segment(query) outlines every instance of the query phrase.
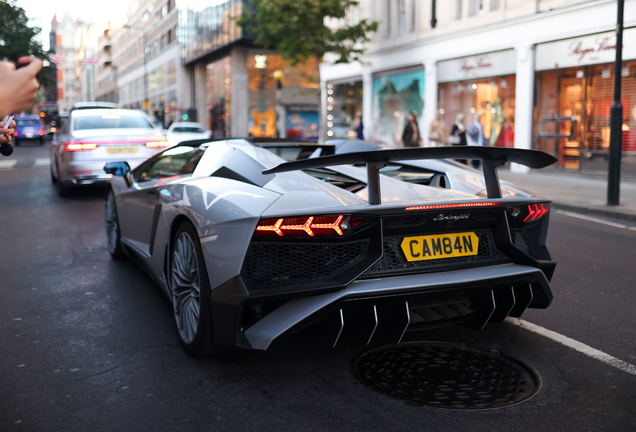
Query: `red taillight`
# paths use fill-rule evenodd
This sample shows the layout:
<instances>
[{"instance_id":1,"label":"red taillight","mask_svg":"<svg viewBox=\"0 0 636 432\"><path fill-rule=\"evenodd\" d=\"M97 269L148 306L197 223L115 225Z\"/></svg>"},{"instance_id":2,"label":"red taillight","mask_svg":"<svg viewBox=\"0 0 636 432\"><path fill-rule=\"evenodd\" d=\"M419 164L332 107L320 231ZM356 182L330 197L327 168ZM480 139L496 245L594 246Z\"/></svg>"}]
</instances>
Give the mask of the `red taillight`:
<instances>
[{"instance_id":1,"label":"red taillight","mask_svg":"<svg viewBox=\"0 0 636 432\"><path fill-rule=\"evenodd\" d=\"M18 136L18 132L17 131L12 134L17 137Z\"/></svg>"},{"instance_id":2,"label":"red taillight","mask_svg":"<svg viewBox=\"0 0 636 432\"><path fill-rule=\"evenodd\" d=\"M264 220L260 222L256 228L256 233L274 233L279 236L283 236L287 234L302 234L303 232L309 236L324 235L332 235L336 234L340 236L344 235L343 226L344 215L339 215L335 216L309 216L290 218L284 218Z\"/></svg>"},{"instance_id":3,"label":"red taillight","mask_svg":"<svg viewBox=\"0 0 636 432\"><path fill-rule=\"evenodd\" d=\"M527 206L528 210L528 214L523 220L523 222L534 221L540 219L548 213L549 209L549 205L543 203L538 204L530 204Z\"/></svg>"},{"instance_id":4,"label":"red taillight","mask_svg":"<svg viewBox=\"0 0 636 432\"><path fill-rule=\"evenodd\" d=\"M97 144L93 143L87 143L72 141L65 143L65 149L68 151L79 151L92 150L96 148L97 148Z\"/></svg>"},{"instance_id":5,"label":"red taillight","mask_svg":"<svg viewBox=\"0 0 636 432\"><path fill-rule=\"evenodd\" d=\"M408 207L404 210L430 210L435 209L458 208L477 207L496 206L501 205L501 203L495 202L470 202L466 203L462 203L441 205L429 205Z\"/></svg>"},{"instance_id":6,"label":"red taillight","mask_svg":"<svg viewBox=\"0 0 636 432\"><path fill-rule=\"evenodd\" d=\"M155 141L153 142L147 142L146 145L149 148L162 148L170 146L168 141Z\"/></svg>"},{"instance_id":7,"label":"red taillight","mask_svg":"<svg viewBox=\"0 0 636 432\"><path fill-rule=\"evenodd\" d=\"M39 130L39 135L42 136L43 136L45 132L43 131L45 130Z\"/></svg>"}]
</instances>

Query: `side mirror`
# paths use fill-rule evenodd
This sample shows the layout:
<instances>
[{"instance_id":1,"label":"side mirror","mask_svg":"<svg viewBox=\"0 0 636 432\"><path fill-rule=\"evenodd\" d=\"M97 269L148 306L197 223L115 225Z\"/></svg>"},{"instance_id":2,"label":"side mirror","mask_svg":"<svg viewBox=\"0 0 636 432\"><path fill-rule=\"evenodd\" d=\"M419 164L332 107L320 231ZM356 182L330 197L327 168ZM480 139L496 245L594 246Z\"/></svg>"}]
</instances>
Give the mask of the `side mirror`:
<instances>
[{"instance_id":1,"label":"side mirror","mask_svg":"<svg viewBox=\"0 0 636 432\"><path fill-rule=\"evenodd\" d=\"M104 171L109 174L117 176L126 176L130 171L130 165L126 162L109 162L104 167Z\"/></svg>"},{"instance_id":2,"label":"side mirror","mask_svg":"<svg viewBox=\"0 0 636 432\"><path fill-rule=\"evenodd\" d=\"M104 167L104 171L109 174L116 176L120 176L124 177L124 179L128 187L131 187L132 183L132 179L130 174L131 168L127 162L109 162Z\"/></svg>"}]
</instances>

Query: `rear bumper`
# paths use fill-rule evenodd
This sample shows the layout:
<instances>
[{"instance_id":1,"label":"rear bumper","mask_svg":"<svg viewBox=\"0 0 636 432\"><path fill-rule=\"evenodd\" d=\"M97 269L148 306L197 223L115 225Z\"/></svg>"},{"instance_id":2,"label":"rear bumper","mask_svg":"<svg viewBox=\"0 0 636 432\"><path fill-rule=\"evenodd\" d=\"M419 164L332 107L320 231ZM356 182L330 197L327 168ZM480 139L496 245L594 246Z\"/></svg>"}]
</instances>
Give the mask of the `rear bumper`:
<instances>
[{"instance_id":1,"label":"rear bumper","mask_svg":"<svg viewBox=\"0 0 636 432\"><path fill-rule=\"evenodd\" d=\"M338 291L313 296L289 299L259 319L242 328L242 315L250 304L240 293L245 291L240 276L215 289L211 295L216 343L265 350L275 341L301 328L318 321L325 321L325 329L332 332L334 346L343 335L356 337L367 343L379 338L394 343L399 342L407 331L461 323L481 330L489 321L502 321L508 316L520 316L527 307L547 308L553 299L548 280L543 272L535 267L513 264L503 264L494 266L421 275L359 280Z\"/></svg>"}]
</instances>

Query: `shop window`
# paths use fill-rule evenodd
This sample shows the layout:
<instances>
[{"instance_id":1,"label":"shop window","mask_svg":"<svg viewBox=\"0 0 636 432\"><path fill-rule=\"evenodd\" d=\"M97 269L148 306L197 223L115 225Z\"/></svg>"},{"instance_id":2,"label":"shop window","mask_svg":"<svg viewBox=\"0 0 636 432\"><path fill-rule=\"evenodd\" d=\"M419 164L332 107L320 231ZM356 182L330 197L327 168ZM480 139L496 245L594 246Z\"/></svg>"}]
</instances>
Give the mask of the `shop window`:
<instances>
[{"instance_id":1,"label":"shop window","mask_svg":"<svg viewBox=\"0 0 636 432\"><path fill-rule=\"evenodd\" d=\"M213 137L223 137L230 136L231 100L231 88L232 84L231 75L231 57L227 57L209 64L206 66L207 74L206 84L208 109L207 116L207 127L211 132Z\"/></svg>"},{"instance_id":2,"label":"shop window","mask_svg":"<svg viewBox=\"0 0 636 432\"><path fill-rule=\"evenodd\" d=\"M327 137L330 139L355 139L357 135L356 132L356 118L362 115L362 81L339 84L328 84L327 91L327 106L328 110L327 119ZM363 129L363 134L367 132Z\"/></svg>"},{"instance_id":3,"label":"shop window","mask_svg":"<svg viewBox=\"0 0 636 432\"><path fill-rule=\"evenodd\" d=\"M372 115L373 121L371 125L365 125L365 138L374 141L397 146L401 145L402 133L409 113L414 112L420 121L424 106L425 74L424 70L419 68L414 70L382 74L373 78L373 88ZM424 127L420 123L420 130L424 132Z\"/></svg>"},{"instance_id":4,"label":"shop window","mask_svg":"<svg viewBox=\"0 0 636 432\"><path fill-rule=\"evenodd\" d=\"M451 130L457 115L461 113L464 117L463 123L466 128L474 121L475 117L479 115L479 121L483 127L484 141L486 146L509 147L514 147L515 95L516 75L509 75L503 77L487 78L458 82L444 83L439 86L439 92L440 108L445 109L443 118L449 131Z\"/></svg>"},{"instance_id":5,"label":"shop window","mask_svg":"<svg viewBox=\"0 0 636 432\"><path fill-rule=\"evenodd\" d=\"M247 60L250 120L249 125L249 131L252 136L261 137L291 136L287 134L288 128L290 134L295 135L301 128L300 135L293 137L307 139L314 135L317 140L317 125L318 101L317 90L318 86L316 63L313 58L293 66L280 55L260 50L249 50ZM280 79L281 88L277 90L277 80L274 75L279 70L281 74ZM287 112L291 114L292 122L283 120L288 117ZM304 122L303 129L298 125Z\"/></svg>"},{"instance_id":6,"label":"shop window","mask_svg":"<svg viewBox=\"0 0 636 432\"><path fill-rule=\"evenodd\" d=\"M537 127L534 135L535 148L548 152L558 158L558 167L593 172L605 172L608 168L608 159L610 140L610 113L613 100L614 76L614 65L606 64L541 73L537 77ZM631 67L636 72L636 62L630 62L623 68L627 70L622 79L622 101L624 115L622 127L623 171L626 175L636 175L636 107L636 76L628 73Z\"/></svg>"}]
</instances>

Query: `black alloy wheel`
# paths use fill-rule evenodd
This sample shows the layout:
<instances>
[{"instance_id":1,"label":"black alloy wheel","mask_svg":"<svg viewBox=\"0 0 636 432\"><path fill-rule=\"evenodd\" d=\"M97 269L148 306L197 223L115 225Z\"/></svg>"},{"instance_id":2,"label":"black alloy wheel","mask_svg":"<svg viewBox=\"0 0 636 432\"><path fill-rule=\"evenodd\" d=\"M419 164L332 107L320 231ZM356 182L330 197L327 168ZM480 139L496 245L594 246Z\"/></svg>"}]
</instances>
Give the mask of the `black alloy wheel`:
<instances>
[{"instance_id":1,"label":"black alloy wheel","mask_svg":"<svg viewBox=\"0 0 636 432\"><path fill-rule=\"evenodd\" d=\"M174 316L182 345L188 354L195 356L209 356L224 351L215 343L212 327L210 297L211 290L200 242L195 229L190 223L184 222L179 227L176 232L171 254L170 262L169 279Z\"/></svg>"},{"instance_id":2,"label":"black alloy wheel","mask_svg":"<svg viewBox=\"0 0 636 432\"><path fill-rule=\"evenodd\" d=\"M107 195L105 206L106 235L107 239L107 248L113 259L119 260L125 257L121 243L121 237L115 198L111 189Z\"/></svg>"}]
</instances>

